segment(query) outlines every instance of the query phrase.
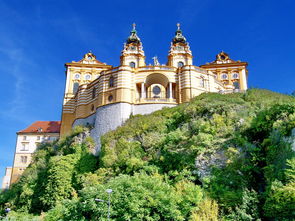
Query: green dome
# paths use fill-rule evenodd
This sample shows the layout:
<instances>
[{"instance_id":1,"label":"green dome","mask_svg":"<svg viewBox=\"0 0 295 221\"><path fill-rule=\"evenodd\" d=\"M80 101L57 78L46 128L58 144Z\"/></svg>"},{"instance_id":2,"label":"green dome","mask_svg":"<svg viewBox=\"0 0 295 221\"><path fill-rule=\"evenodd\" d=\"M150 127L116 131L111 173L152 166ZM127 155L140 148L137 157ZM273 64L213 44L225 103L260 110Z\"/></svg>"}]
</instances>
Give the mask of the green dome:
<instances>
[{"instance_id":1,"label":"green dome","mask_svg":"<svg viewBox=\"0 0 295 221\"><path fill-rule=\"evenodd\" d=\"M173 44L179 43L183 43L186 44L186 39L182 34L182 30L180 29L180 25L178 22L177 26L178 28L175 33L175 36L172 41L173 41Z\"/></svg>"},{"instance_id":2,"label":"green dome","mask_svg":"<svg viewBox=\"0 0 295 221\"><path fill-rule=\"evenodd\" d=\"M140 39L137 35L137 32L135 28L135 26L137 25L133 24L133 28L131 32L130 31L130 35L127 39L126 42L127 44L134 43L140 43Z\"/></svg>"}]
</instances>

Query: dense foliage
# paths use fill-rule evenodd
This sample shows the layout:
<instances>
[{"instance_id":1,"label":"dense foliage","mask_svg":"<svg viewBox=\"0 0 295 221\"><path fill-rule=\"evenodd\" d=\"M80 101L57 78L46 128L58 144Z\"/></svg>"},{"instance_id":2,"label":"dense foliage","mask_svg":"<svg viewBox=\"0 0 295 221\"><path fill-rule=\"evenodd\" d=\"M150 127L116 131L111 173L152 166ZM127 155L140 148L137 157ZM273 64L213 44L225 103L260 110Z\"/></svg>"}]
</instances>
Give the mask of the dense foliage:
<instances>
[{"instance_id":1,"label":"dense foliage","mask_svg":"<svg viewBox=\"0 0 295 221\"><path fill-rule=\"evenodd\" d=\"M124 125L102 137L102 147L98 158L92 155L93 142L89 136L87 128L75 128L71 135L52 144L42 144L34 155L34 161L25 172L21 179L8 190L0 195L1 212L8 206L14 211L9 216L14 217L18 216L23 217L35 215L34 219L47 220L107 220L108 204L108 195L105 190L111 188L111 220L118 220L242 220L295 220L295 101L294 97L263 90L252 89L244 93L239 93L223 95L214 93L202 94L188 103L172 108L166 108L149 115L133 115ZM102 202L94 201L98 197Z\"/></svg>"}]
</instances>

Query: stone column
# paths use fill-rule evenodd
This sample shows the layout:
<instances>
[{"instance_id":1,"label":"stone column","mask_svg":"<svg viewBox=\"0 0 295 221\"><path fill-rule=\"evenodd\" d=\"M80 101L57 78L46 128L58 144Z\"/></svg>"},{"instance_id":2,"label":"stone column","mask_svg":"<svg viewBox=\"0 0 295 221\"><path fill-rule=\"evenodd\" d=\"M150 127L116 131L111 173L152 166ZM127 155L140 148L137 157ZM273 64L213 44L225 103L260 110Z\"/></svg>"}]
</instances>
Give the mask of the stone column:
<instances>
[{"instance_id":1,"label":"stone column","mask_svg":"<svg viewBox=\"0 0 295 221\"><path fill-rule=\"evenodd\" d=\"M144 81L141 85L141 98L146 98L145 87Z\"/></svg>"},{"instance_id":2,"label":"stone column","mask_svg":"<svg viewBox=\"0 0 295 221\"><path fill-rule=\"evenodd\" d=\"M245 90L249 89L247 87L247 81L246 70L244 69L242 69L240 76L240 88L241 90Z\"/></svg>"},{"instance_id":3,"label":"stone column","mask_svg":"<svg viewBox=\"0 0 295 221\"><path fill-rule=\"evenodd\" d=\"M169 82L169 98L172 99L173 98L172 95L172 82Z\"/></svg>"}]
</instances>

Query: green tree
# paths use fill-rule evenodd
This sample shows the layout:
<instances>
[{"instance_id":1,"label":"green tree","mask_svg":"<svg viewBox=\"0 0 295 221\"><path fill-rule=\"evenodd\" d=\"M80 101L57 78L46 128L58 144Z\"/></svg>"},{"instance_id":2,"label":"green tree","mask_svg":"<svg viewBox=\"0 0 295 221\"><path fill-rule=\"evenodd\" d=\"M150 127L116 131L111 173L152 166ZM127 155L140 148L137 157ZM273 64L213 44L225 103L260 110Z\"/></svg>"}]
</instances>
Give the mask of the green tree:
<instances>
[{"instance_id":1,"label":"green tree","mask_svg":"<svg viewBox=\"0 0 295 221\"><path fill-rule=\"evenodd\" d=\"M209 198L205 198L204 201L202 201L197 209L192 213L190 220L193 221L218 221L218 206L217 202Z\"/></svg>"},{"instance_id":2,"label":"green tree","mask_svg":"<svg viewBox=\"0 0 295 221\"><path fill-rule=\"evenodd\" d=\"M113 193L111 195L111 219L120 221L133 220L147 220L151 221L156 220L187 220L191 213L191 210L197 207L202 197L202 190L197 186L191 183L186 182L179 184L176 188L164 182L162 177L159 175L150 176L145 174L135 174L134 176L122 175L110 180L107 184L103 185L102 184L84 188L80 193L81 197L79 201L72 200L72 204L67 202L64 208L57 207L48 212L48 216L53 217L52 213L57 217L62 217L63 220L71 220L75 217L80 220L106 220L108 207L106 203L93 201L97 198L108 201L107 187L113 189ZM55 220L51 218L50 220Z\"/></svg>"}]
</instances>

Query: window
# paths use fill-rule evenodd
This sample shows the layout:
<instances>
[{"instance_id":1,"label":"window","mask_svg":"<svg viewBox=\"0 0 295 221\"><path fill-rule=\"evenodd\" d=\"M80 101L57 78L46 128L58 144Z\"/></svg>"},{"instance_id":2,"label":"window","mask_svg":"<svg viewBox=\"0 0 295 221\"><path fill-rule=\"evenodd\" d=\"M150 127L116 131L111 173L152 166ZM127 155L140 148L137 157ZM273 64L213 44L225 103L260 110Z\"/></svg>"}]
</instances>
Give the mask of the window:
<instances>
[{"instance_id":1,"label":"window","mask_svg":"<svg viewBox=\"0 0 295 221\"><path fill-rule=\"evenodd\" d=\"M28 149L28 143L22 143L21 151L27 151Z\"/></svg>"},{"instance_id":2,"label":"window","mask_svg":"<svg viewBox=\"0 0 295 221\"><path fill-rule=\"evenodd\" d=\"M40 140L40 136L37 136L37 140Z\"/></svg>"},{"instance_id":3,"label":"window","mask_svg":"<svg viewBox=\"0 0 295 221\"><path fill-rule=\"evenodd\" d=\"M76 94L76 92L77 92L79 87L79 83L77 82L76 81L73 85L73 93Z\"/></svg>"},{"instance_id":4,"label":"window","mask_svg":"<svg viewBox=\"0 0 295 221\"><path fill-rule=\"evenodd\" d=\"M80 79L80 74L76 73L78 74L75 74L74 78L76 79Z\"/></svg>"},{"instance_id":5,"label":"window","mask_svg":"<svg viewBox=\"0 0 295 221\"><path fill-rule=\"evenodd\" d=\"M91 106L91 110L93 113L94 109L95 109L93 103Z\"/></svg>"},{"instance_id":6,"label":"window","mask_svg":"<svg viewBox=\"0 0 295 221\"><path fill-rule=\"evenodd\" d=\"M90 74L86 74L85 76L85 80L90 80L91 79L91 75Z\"/></svg>"},{"instance_id":7,"label":"window","mask_svg":"<svg viewBox=\"0 0 295 221\"><path fill-rule=\"evenodd\" d=\"M203 88L205 87L205 82L204 78L201 78L200 81L200 87L204 87Z\"/></svg>"},{"instance_id":8,"label":"window","mask_svg":"<svg viewBox=\"0 0 295 221\"><path fill-rule=\"evenodd\" d=\"M114 77L112 75L109 79L109 87L114 87Z\"/></svg>"},{"instance_id":9,"label":"window","mask_svg":"<svg viewBox=\"0 0 295 221\"><path fill-rule=\"evenodd\" d=\"M239 78L239 74L237 73L233 73L232 76L233 79L238 79Z\"/></svg>"},{"instance_id":10,"label":"window","mask_svg":"<svg viewBox=\"0 0 295 221\"><path fill-rule=\"evenodd\" d=\"M108 98L108 100L110 103L113 99L113 96L111 94Z\"/></svg>"},{"instance_id":11,"label":"window","mask_svg":"<svg viewBox=\"0 0 295 221\"><path fill-rule=\"evenodd\" d=\"M53 142L54 141L58 139L58 137L52 137Z\"/></svg>"},{"instance_id":12,"label":"window","mask_svg":"<svg viewBox=\"0 0 295 221\"><path fill-rule=\"evenodd\" d=\"M179 69L180 68L184 66L184 65L185 64L181 61L177 63L179 64L177 65Z\"/></svg>"},{"instance_id":13,"label":"window","mask_svg":"<svg viewBox=\"0 0 295 221\"><path fill-rule=\"evenodd\" d=\"M27 136L23 136L23 139L24 141L27 140Z\"/></svg>"},{"instance_id":14,"label":"window","mask_svg":"<svg viewBox=\"0 0 295 221\"><path fill-rule=\"evenodd\" d=\"M130 62L129 65L131 68L135 68L136 67L136 63L134 62Z\"/></svg>"},{"instance_id":15,"label":"window","mask_svg":"<svg viewBox=\"0 0 295 221\"><path fill-rule=\"evenodd\" d=\"M224 73L224 74L221 75L221 79L224 80L228 79L228 75Z\"/></svg>"},{"instance_id":16,"label":"window","mask_svg":"<svg viewBox=\"0 0 295 221\"><path fill-rule=\"evenodd\" d=\"M27 163L27 156L21 156L21 163Z\"/></svg>"},{"instance_id":17,"label":"window","mask_svg":"<svg viewBox=\"0 0 295 221\"><path fill-rule=\"evenodd\" d=\"M240 87L239 82L235 81L237 82L233 82L233 85L235 89L240 89Z\"/></svg>"},{"instance_id":18,"label":"window","mask_svg":"<svg viewBox=\"0 0 295 221\"><path fill-rule=\"evenodd\" d=\"M92 98L93 100L96 96L96 88L94 87L92 91Z\"/></svg>"},{"instance_id":19,"label":"window","mask_svg":"<svg viewBox=\"0 0 295 221\"><path fill-rule=\"evenodd\" d=\"M158 86L154 86L153 89L153 94L155 95L159 95L161 92L161 88Z\"/></svg>"}]
</instances>

